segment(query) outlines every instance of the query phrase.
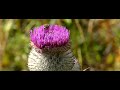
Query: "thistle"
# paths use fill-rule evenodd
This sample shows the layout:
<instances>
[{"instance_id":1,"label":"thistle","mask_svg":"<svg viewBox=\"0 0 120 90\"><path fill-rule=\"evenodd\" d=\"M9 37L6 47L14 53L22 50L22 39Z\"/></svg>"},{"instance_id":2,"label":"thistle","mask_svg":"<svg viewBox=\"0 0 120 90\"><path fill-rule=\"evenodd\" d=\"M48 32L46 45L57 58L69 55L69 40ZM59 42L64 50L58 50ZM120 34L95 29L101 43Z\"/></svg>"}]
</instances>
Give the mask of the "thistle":
<instances>
[{"instance_id":1,"label":"thistle","mask_svg":"<svg viewBox=\"0 0 120 90\"><path fill-rule=\"evenodd\" d=\"M37 27L32 30L30 30L30 40L32 48L31 49L28 59L28 67L30 71L79 71L80 69L80 68L79 64L77 60L73 54L71 50L70 39L70 33L68 29L66 27L58 25L50 25L46 24L39 27Z\"/></svg>"}]
</instances>

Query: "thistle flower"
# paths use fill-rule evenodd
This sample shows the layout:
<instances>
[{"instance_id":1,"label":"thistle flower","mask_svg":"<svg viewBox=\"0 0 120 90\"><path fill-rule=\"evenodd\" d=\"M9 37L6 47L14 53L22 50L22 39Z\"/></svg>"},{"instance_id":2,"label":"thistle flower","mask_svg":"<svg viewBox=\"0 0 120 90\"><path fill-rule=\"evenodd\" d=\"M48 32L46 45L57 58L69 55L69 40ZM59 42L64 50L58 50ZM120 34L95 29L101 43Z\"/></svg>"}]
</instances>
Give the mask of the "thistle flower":
<instances>
[{"instance_id":1,"label":"thistle flower","mask_svg":"<svg viewBox=\"0 0 120 90\"><path fill-rule=\"evenodd\" d=\"M66 27L58 25L50 25L46 24L39 27L37 27L32 30L30 30L30 40L32 48L28 58L28 67L30 71L65 71L80 70L80 68L78 62L72 53L70 43L70 33L68 29Z\"/></svg>"}]
</instances>

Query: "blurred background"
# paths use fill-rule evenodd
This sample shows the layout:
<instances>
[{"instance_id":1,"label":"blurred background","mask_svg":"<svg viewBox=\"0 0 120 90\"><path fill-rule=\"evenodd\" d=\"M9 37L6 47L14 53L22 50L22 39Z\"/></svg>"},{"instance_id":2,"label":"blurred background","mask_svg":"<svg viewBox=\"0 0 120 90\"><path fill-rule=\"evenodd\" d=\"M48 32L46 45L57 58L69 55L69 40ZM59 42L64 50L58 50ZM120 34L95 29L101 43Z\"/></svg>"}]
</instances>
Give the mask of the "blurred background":
<instances>
[{"instance_id":1,"label":"blurred background","mask_svg":"<svg viewBox=\"0 0 120 90\"><path fill-rule=\"evenodd\" d=\"M30 51L29 31L33 28L39 26L43 24L57 24L66 26L70 31L71 33L71 43L73 52L79 61L82 69L84 70L85 68L90 67L92 71L93 70L98 71L119 71L120 69L120 19L0 19L0 71L27 71L27 61L28 55Z\"/></svg>"}]
</instances>

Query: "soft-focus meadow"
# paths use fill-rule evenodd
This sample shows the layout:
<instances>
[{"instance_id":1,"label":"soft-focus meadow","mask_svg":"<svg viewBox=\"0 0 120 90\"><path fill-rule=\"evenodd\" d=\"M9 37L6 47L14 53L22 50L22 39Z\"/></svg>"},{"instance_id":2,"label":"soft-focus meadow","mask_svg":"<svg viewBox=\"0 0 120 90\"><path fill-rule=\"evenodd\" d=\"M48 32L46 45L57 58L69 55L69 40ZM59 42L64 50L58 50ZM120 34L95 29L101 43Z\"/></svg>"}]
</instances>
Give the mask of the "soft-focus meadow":
<instances>
[{"instance_id":1,"label":"soft-focus meadow","mask_svg":"<svg viewBox=\"0 0 120 90\"><path fill-rule=\"evenodd\" d=\"M82 68L83 69L90 67L92 71L101 71L105 70L106 71L110 71L114 70L115 71L120 70L120 19L0 19L0 71L27 71L27 58L30 51L29 31L33 28L39 26L43 24L57 24L66 26L70 31L71 33L71 43L73 52L79 61Z\"/></svg>"}]
</instances>

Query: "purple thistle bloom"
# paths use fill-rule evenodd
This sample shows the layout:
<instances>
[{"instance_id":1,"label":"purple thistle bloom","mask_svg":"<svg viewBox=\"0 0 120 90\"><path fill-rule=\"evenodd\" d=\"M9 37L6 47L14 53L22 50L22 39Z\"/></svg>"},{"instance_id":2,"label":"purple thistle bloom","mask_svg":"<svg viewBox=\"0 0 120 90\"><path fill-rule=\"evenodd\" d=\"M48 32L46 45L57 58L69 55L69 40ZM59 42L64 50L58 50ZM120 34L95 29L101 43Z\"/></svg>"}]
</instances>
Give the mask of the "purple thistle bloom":
<instances>
[{"instance_id":1,"label":"purple thistle bloom","mask_svg":"<svg viewBox=\"0 0 120 90\"><path fill-rule=\"evenodd\" d=\"M34 29L30 31L30 36L31 46L34 46L31 49L30 53L28 57L28 67L30 71L71 71L80 70L80 68L79 64L77 60L73 54L71 48L70 41L69 43L70 34L69 30L63 26L57 25L42 25L42 26L34 28Z\"/></svg>"},{"instance_id":2,"label":"purple thistle bloom","mask_svg":"<svg viewBox=\"0 0 120 90\"><path fill-rule=\"evenodd\" d=\"M34 29L30 31L30 39L34 44L36 46L41 49L46 47L51 48L56 47L60 47L66 45L69 41L69 37L70 35L69 31L66 27L58 25L53 25L45 26L47 25L42 25L42 26L35 28Z\"/></svg>"}]
</instances>

